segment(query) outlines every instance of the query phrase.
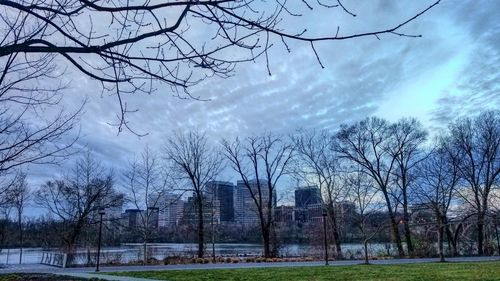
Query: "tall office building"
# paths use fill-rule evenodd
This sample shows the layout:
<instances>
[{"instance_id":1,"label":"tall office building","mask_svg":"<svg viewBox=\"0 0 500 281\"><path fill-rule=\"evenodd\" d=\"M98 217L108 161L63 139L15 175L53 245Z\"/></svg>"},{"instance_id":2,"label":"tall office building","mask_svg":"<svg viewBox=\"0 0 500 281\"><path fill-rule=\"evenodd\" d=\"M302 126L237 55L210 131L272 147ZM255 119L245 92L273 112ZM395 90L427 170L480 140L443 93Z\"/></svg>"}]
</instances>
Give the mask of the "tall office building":
<instances>
[{"instance_id":1,"label":"tall office building","mask_svg":"<svg viewBox=\"0 0 500 281\"><path fill-rule=\"evenodd\" d=\"M205 195L203 199L202 214L203 219L205 223L209 223L220 224L220 202L211 197ZM187 198L187 200L184 204L183 217L183 222L193 223L197 223L199 218L199 214L198 203L195 195Z\"/></svg>"},{"instance_id":2,"label":"tall office building","mask_svg":"<svg viewBox=\"0 0 500 281\"><path fill-rule=\"evenodd\" d=\"M312 210L316 210L318 206L321 206L321 196L319 188L315 186L308 186L304 187L300 187L295 190L295 220L301 222L305 222L311 220L311 212L316 213Z\"/></svg>"},{"instance_id":3,"label":"tall office building","mask_svg":"<svg viewBox=\"0 0 500 281\"><path fill-rule=\"evenodd\" d=\"M308 205L314 204L321 203L321 197L319 188L316 186L308 186L304 187L300 187L295 190L295 207L298 208L307 208Z\"/></svg>"},{"instance_id":4,"label":"tall office building","mask_svg":"<svg viewBox=\"0 0 500 281\"><path fill-rule=\"evenodd\" d=\"M159 208L155 207L149 207L147 210L147 217L149 228L155 229L158 228L159 224Z\"/></svg>"},{"instance_id":5,"label":"tall office building","mask_svg":"<svg viewBox=\"0 0 500 281\"><path fill-rule=\"evenodd\" d=\"M158 200L157 205L159 209L159 227L171 227L177 225L182 216L183 208L184 205L181 199L179 194L166 193Z\"/></svg>"},{"instance_id":6,"label":"tall office building","mask_svg":"<svg viewBox=\"0 0 500 281\"><path fill-rule=\"evenodd\" d=\"M127 227L132 229L137 227L141 225L141 219L140 214L141 210L137 209L126 209L124 215L125 222Z\"/></svg>"},{"instance_id":7,"label":"tall office building","mask_svg":"<svg viewBox=\"0 0 500 281\"><path fill-rule=\"evenodd\" d=\"M259 196L258 187L258 182L255 180L249 180L250 189L253 191L251 193L249 189L244 183L243 181L237 181L236 189L235 212L235 220L240 223L250 225L259 223L258 210L254 200L251 194L254 193L257 197ZM261 198L264 205L269 199L269 191L266 181L260 180L261 192ZM272 207L276 209L276 191L274 188L273 194L273 198Z\"/></svg>"},{"instance_id":8,"label":"tall office building","mask_svg":"<svg viewBox=\"0 0 500 281\"><path fill-rule=\"evenodd\" d=\"M234 186L231 182L216 181L212 181L207 183L206 191L207 195L207 200L210 200L214 195L215 200L219 202L219 206L220 218L221 222L230 222L234 221Z\"/></svg>"}]
</instances>

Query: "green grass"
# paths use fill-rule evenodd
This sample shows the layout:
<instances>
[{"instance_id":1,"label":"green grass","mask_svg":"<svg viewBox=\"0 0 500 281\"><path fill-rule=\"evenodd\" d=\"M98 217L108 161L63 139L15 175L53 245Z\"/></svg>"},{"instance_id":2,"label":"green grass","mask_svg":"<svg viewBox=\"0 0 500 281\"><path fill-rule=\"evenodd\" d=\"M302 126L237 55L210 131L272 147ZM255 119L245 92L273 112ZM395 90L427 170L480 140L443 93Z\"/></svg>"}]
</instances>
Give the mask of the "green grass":
<instances>
[{"instance_id":1,"label":"green grass","mask_svg":"<svg viewBox=\"0 0 500 281\"><path fill-rule=\"evenodd\" d=\"M267 280L278 281L298 281L349 280L379 280L383 281L402 280L444 280L448 281L463 280L500 280L500 262L474 262L472 263L436 263L414 264L388 265L371 265L302 267L294 267L243 269L234 269L192 270L148 271L134 272L124 272L110 273L115 275L175 281L203 281L228 280L237 281L256 280L263 281Z\"/></svg>"}]
</instances>

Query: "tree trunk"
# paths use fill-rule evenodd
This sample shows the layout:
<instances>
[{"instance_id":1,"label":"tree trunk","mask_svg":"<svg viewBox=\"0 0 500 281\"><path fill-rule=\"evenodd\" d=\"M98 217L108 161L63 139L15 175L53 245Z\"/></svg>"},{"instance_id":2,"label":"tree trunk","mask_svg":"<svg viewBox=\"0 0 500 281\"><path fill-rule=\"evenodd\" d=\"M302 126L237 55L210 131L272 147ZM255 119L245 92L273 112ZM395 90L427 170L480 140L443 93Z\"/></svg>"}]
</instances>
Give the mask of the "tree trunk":
<instances>
[{"instance_id":1,"label":"tree trunk","mask_svg":"<svg viewBox=\"0 0 500 281\"><path fill-rule=\"evenodd\" d=\"M391 224L393 235L398 251L398 256L402 257L406 254L404 254L404 250L402 244L401 238L399 233L398 224L396 221L396 220L393 213L391 211L390 216Z\"/></svg>"},{"instance_id":2,"label":"tree trunk","mask_svg":"<svg viewBox=\"0 0 500 281\"><path fill-rule=\"evenodd\" d=\"M70 234L68 239L66 239L66 250L67 258L66 262L68 266L72 266L74 261L75 255L76 245L78 238L80 235L81 231L83 228L84 224L83 220L79 220L76 224L71 233Z\"/></svg>"},{"instance_id":3,"label":"tree trunk","mask_svg":"<svg viewBox=\"0 0 500 281\"><path fill-rule=\"evenodd\" d=\"M438 238L439 257L439 261L441 262L445 262L444 257L444 226L442 222L439 223Z\"/></svg>"},{"instance_id":4,"label":"tree trunk","mask_svg":"<svg viewBox=\"0 0 500 281\"><path fill-rule=\"evenodd\" d=\"M440 262L445 262L444 247L444 219L438 217L438 249L440 260Z\"/></svg>"},{"instance_id":5,"label":"tree trunk","mask_svg":"<svg viewBox=\"0 0 500 281\"><path fill-rule=\"evenodd\" d=\"M386 201L387 206L390 219L393 237L395 241L398 251L398 256L401 257L405 256L404 251L402 244L401 238L398 227L398 223L393 212L391 202L387 192L387 190L382 190Z\"/></svg>"},{"instance_id":6,"label":"tree trunk","mask_svg":"<svg viewBox=\"0 0 500 281\"><path fill-rule=\"evenodd\" d=\"M198 197L198 246L198 258L203 258L204 254L204 230L203 211L203 205L202 200Z\"/></svg>"},{"instance_id":7,"label":"tree trunk","mask_svg":"<svg viewBox=\"0 0 500 281\"><path fill-rule=\"evenodd\" d=\"M404 229L405 238L407 245L408 255L413 258L414 256L414 250L411 238L411 232L409 224L410 217L408 211L408 202L407 197L406 190L404 190L403 199L403 209Z\"/></svg>"},{"instance_id":8,"label":"tree trunk","mask_svg":"<svg viewBox=\"0 0 500 281\"><path fill-rule=\"evenodd\" d=\"M364 241L364 258L365 264L369 264L368 253L368 241L366 238Z\"/></svg>"},{"instance_id":9,"label":"tree trunk","mask_svg":"<svg viewBox=\"0 0 500 281\"><path fill-rule=\"evenodd\" d=\"M264 250L264 257L266 258L270 258L271 256L270 237L270 231L268 227L263 224L261 224L262 230L262 235Z\"/></svg>"},{"instance_id":10,"label":"tree trunk","mask_svg":"<svg viewBox=\"0 0 500 281\"><path fill-rule=\"evenodd\" d=\"M276 231L276 227L274 223L271 226L270 234L271 233L272 233L271 238L271 242L272 248L270 257L277 257L279 252L279 244L277 235Z\"/></svg>"},{"instance_id":11,"label":"tree trunk","mask_svg":"<svg viewBox=\"0 0 500 281\"><path fill-rule=\"evenodd\" d=\"M446 225L445 229L448 242L449 245L451 245L452 255L454 256L458 256L457 244L452 232L448 225L448 221L446 217L445 220L445 225Z\"/></svg>"},{"instance_id":12,"label":"tree trunk","mask_svg":"<svg viewBox=\"0 0 500 281\"><path fill-rule=\"evenodd\" d=\"M484 238L484 218L485 216L483 212L480 212L478 215L477 227L477 231L478 249L478 255L481 256L484 254L484 244L483 246Z\"/></svg>"},{"instance_id":13,"label":"tree trunk","mask_svg":"<svg viewBox=\"0 0 500 281\"><path fill-rule=\"evenodd\" d=\"M145 235L143 243L143 265L147 265L148 264L147 253L147 238Z\"/></svg>"},{"instance_id":14,"label":"tree trunk","mask_svg":"<svg viewBox=\"0 0 500 281\"><path fill-rule=\"evenodd\" d=\"M19 264L22 264L23 245L23 233L21 217L19 214L18 226L19 230L19 252L20 250L19 259Z\"/></svg>"},{"instance_id":15,"label":"tree trunk","mask_svg":"<svg viewBox=\"0 0 500 281\"><path fill-rule=\"evenodd\" d=\"M335 255L337 259L342 259L342 253L340 237L336 213L334 209L334 206L330 205L328 209L329 213L330 220L332 224L332 232L334 240L335 248L336 252Z\"/></svg>"}]
</instances>

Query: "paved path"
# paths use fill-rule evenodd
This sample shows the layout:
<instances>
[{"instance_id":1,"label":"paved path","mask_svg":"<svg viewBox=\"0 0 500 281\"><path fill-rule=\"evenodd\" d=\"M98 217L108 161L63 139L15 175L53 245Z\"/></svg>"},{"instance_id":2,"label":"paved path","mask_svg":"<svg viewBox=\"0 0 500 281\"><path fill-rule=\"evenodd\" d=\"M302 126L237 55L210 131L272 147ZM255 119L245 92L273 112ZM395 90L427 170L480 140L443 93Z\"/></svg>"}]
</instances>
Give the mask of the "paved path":
<instances>
[{"instance_id":1,"label":"paved path","mask_svg":"<svg viewBox=\"0 0 500 281\"><path fill-rule=\"evenodd\" d=\"M67 276L68 276L91 279L94 278L98 278L103 280L118 281L161 281L159 280L139 278L138 278L123 276L115 276L99 274L91 273L55 273L57 274Z\"/></svg>"},{"instance_id":2,"label":"paved path","mask_svg":"<svg viewBox=\"0 0 500 281\"><path fill-rule=\"evenodd\" d=\"M324 262L314 261L316 262L286 262L264 263L248 263L226 264L199 264L177 265L158 265L142 266L138 265L130 266L107 266L101 267L101 272L141 271L181 270L219 269L252 268L292 267L317 266L323 266ZM151 281L151 279L145 279L126 277L120 277L94 274L95 268L84 267L80 268L60 268L37 264L29 265L10 265L7 267L0 268L0 274L5 273L49 273L63 275L67 275L87 278L96 277L108 280L127 281ZM423 263L438 262L438 258L420 258L418 259L398 259L376 260L370 262L374 264L406 264ZM500 256L490 256L486 257L461 257L447 258L447 262L468 262L491 261L500 261ZM353 265L362 263L362 260L343 260L339 261L330 261L330 266Z\"/></svg>"}]
</instances>

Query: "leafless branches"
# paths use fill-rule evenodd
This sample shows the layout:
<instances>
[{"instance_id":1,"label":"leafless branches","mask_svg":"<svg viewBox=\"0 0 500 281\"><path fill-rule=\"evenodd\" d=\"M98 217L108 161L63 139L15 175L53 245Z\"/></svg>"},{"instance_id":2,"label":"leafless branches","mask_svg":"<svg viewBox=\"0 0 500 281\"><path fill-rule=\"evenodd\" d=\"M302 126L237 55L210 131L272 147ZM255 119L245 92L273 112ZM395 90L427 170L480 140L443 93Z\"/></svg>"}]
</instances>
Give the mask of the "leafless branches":
<instances>
[{"instance_id":1,"label":"leafless branches","mask_svg":"<svg viewBox=\"0 0 500 281\"><path fill-rule=\"evenodd\" d=\"M169 179L156 154L147 147L146 147L138 160L134 160L130 165L128 169L125 173L125 179L127 183L128 195L129 199L138 212L140 220L137 226L143 239L143 263L148 264L147 247L151 234L155 227L155 220L162 208L166 206L161 206L168 188Z\"/></svg>"},{"instance_id":2,"label":"leafless branches","mask_svg":"<svg viewBox=\"0 0 500 281\"><path fill-rule=\"evenodd\" d=\"M318 185L322 197L322 201L331 223L334 241L336 248L336 256L340 258L342 254L340 236L340 225L338 221L338 215L336 211L336 204L342 201L347 196L347 185L341 183L341 166L339 154L334 150L335 136L327 131L299 131L299 133L293 137L296 152L294 164L294 175L304 181L312 185Z\"/></svg>"},{"instance_id":3,"label":"leafless branches","mask_svg":"<svg viewBox=\"0 0 500 281\"><path fill-rule=\"evenodd\" d=\"M461 179L467 188L458 190L463 200L473 208L474 212L477 216L478 254L482 256L484 249L484 228L485 220L488 210L488 204L492 191L498 188L500 180L500 113L497 111L487 111L473 118L465 118L457 120L451 124L449 130L451 135L446 139L448 152L454 164L458 170Z\"/></svg>"},{"instance_id":4,"label":"leafless branches","mask_svg":"<svg viewBox=\"0 0 500 281\"><path fill-rule=\"evenodd\" d=\"M338 143L336 149L342 157L361 167L363 171L371 177L381 192L386 203L387 209L390 219L393 236L400 256L404 256L404 252L398 227L398 223L395 212L394 201L392 189L392 175L396 168L396 159L391 152L392 137L389 123L382 119L371 117L350 126L342 126L337 135Z\"/></svg>"},{"instance_id":5,"label":"leafless branches","mask_svg":"<svg viewBox=\"0 0 500 281\"><path fill-rule=\"evenodd\" d=\"M77 108L74 112L69 112L63 108L57 108L61 97L61 91L67 86L61 82L61 72L56 69L54 54L34 54L12 53L0 58L1 71L0 76L0 174L3 174L14 168L28 164L44 164L58 162L73 153L69 150L78 138L76 123L83 107ZM11 37L16 41L35 34L25 35L22 30L27 20L19 17L13 22L8 21L10 14L1 14L0 16L0 21L14 25L12 30L4 29L6 36L0 45L4 44L7 37Z\"/></svg>"},{"instance_id":6,"label":"leafless branches","mask_svg":"<svg viewBox=\"0 0 500 281\"><path fill-rule=\"evenodd\" d=\"M67 175L66 178L49 181L40 187L36 194L36 202L42 207L48 210L55 219L62 222L64 226L60 231L61 235L66 247L66 251L69 255L69 261L70 265L80 235L87 226L96 222L99 209L104 208L111 208L123 205L123 195L116 191L113 185L113 179L112 172L92 157L89 151L85 156L78 160L71 174Z\"/></svg>"},{"instance_id":7,"label":"leafless branches","mask_svg":"<svg viewBox=\"0 0 500 281\"><path fill-rule=\"evenodd\" d=\"M415 197L414 202L421 204L434 212L435 220L438 232L438 248L441 261L445 261L443 242L444 244L444 231L449 232L448 219L448 213L453 200L456 200L457 192L456 188L459 182L459 175L457 166L455 165L446 148L443 140L439 140L434 145L429 155L421 162L417 164L418 172L413 195ZM456 243L450 234L448 238L453 246L453 252L457 254Z\"/></svg>"},{"instance_id":8,"label":"leafless branches","mask_svg":"<svg viewBox=\"0 0 500 281\"><path fill-rule=\"evenodd\" d=\"M185 191L189 191L193 193L194 201L197 214L198 248L198 257L203 257L204 253L204 193L208 182L215 180L223 167L223 158L219 151L210 146L205 134L197 131L191 131L187 133L182 133L178 132L168 139L164 146L164 158L167 163L167 167L172 171L174 179L180 182L179 185L184 186Z\"/></svg>"},{"instance_id":9,"label":"leafless branches","mask_svg":"<svg viewBox=\"0 0 500 281\"><path fill-rule=\"evenodd\" d=\"M261 55L265 56L269 73L269 50L277 41L290 51L288 42L297 41L308 45L322 67L324 67L314 45L324 41L346 40L362 37L373 36L379 39L383 34L411 37L420 36L404 33L401 29L437 5L438 0L398 24L377 30L341 35L339 26L334 33L316 37L310 35L304 26L287 29L285 25L288 20L303 15L296 11L297 6L287 1L232 0L170 1L155 2L145 1L133 4L126 0L98 1L56 0L44 1L5 0L0 3L0 29L4 35L0 38L0 58L9 60L22 55L29 57L33 55L46 56L51 59L58 56L88 77L101 82L104 90L117 95L120 112L117 117L119 130L127 126L126 114L134 111L121 96L134 93L150 93L155 91L158 82L168 85L176 97L200 99L190 94L187 88L208 77L215 76L228 77L238 63L253 61ZM356 15L339 0L317 1L302 0L301 4L310 11L339 8L351 15Z\"/></svg>"},{"instance_id":10,"label":"leafless branches","mask_svg":"<svg viewBox=\"0 0 500 281\"><path fill-rule=\"evenodd\" d=\"M233 141L223 140L222 144L224 148L224 152L229 162L231 167L240 177L254 203L259 220L263 242L265 257L272 257L276 255L276 249L271 249L271 246L276 244L274 240L274 209L276 204L277 188L277 183L282 176L290 172L289 169L294 150L293 144L278 136L267 133L260 136L253 137L249 137L242 141L237 138Z\"/></svg>"}]
</instances>

